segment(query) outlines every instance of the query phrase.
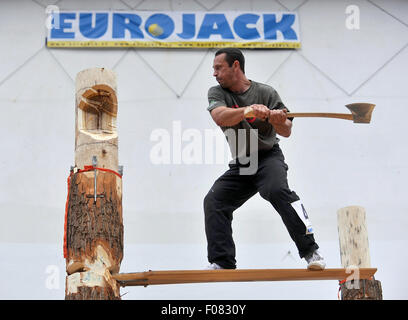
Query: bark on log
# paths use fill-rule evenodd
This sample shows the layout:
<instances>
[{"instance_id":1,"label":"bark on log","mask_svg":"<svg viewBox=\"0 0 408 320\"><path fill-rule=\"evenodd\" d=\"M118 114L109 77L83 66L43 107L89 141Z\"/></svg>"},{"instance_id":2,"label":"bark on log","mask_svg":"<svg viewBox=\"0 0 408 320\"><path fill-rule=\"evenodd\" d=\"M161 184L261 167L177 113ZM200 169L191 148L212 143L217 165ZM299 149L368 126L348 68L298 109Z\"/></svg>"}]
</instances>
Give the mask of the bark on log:
<instances>
[{"instance_id":1,"label":"bark on log","mask_svg":"<svg viewBox=\"0 0 408 320\"><path fill-rule=\"evenodd\" d=\"M358 284L353 281L348 282L340 284L341 296L341 300L383 300L381 282L373 278L371 281L366 279L358 281Z\"/></svg>"},{"instance_id":2,"label":"bark on log","mask_svg":"<svg viewBox=\"0 0 408 320\"><path fill-rule=\"evenodd\" d=\"M382 289L380 281L373 279L369 280L365 279L363 280L359 279L358 272L358 268L369 268L371 267L366 219L365 209L359 206L348 206L337 211L340 254L342 266L350 271L350 276L344 282L340 284L341 296L341 300L382 300Z\"/></svg>"},{"instance_id":3,"label":"bark on log","mask_svg":"<svg viewBox=\"0 0 408 320\"><path fill-rule=\"evenodd\" d=\"M66 221L66 269L67 273L65 299L120 299L120 287L110 274L119 272L120 266L123 256L122 184L121 177L114 173L118 171L118 140L116 128L117 103L116 94L116 81L114 73L102 68L95 68L81 71L77 77L76 107L75 172L71 174ZM87 166L92 166L92 159L95 155L97 162L97 167L107 169L112 171L105 171L94 169L84 172L79 172Z\"/></svg>"}]
</instances>

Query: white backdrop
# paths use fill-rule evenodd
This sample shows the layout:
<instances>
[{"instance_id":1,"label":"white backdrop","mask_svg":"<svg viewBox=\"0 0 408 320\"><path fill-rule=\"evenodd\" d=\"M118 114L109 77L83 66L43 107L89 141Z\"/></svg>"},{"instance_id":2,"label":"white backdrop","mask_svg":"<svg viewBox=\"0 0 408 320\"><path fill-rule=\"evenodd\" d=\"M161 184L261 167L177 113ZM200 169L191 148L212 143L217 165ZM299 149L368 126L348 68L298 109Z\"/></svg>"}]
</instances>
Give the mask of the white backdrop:
<instances>
[{"instance_id":1,"label":"white backdrop","mask_svg":"<svg viewBox=\"0 0 408 320\"><path fill-rule=\"evenodd\" d=\"M216 83L212 76L212 62L215 50L206 49L46 49L45 44L45 7L53 3L61 9L188 10L295 11L299 13L302 48L298 50L245 50L247 78L273 85L292 112L348 112L343 105L354 102L370 102L376 104L371 125L361 125L334 119L295 119L292 137L280 139L289 167L289 184L303 199L315 228L315 235L330 268L340 267L336 214L338 208L358 204L366 209L372 266L379 268L375 278L382 282L384 299L407 299L405 276L408 209L406 200L407 162L405 119L407 115L408 31L408 0L342 0L334 1L312 0L260 0L244 1L222 0L115 0L93 1L1 0L0 5L0 103L2 124L0 128L1 145L0 170L0 273L0 299L64 299L65 262L62 256L63 221L66 196L66 181L74 155L74 83L77 72L90 67L112 68L117 74L119 107L118 111L119 163L124 166L123 189L123 211L125 230L125 249L121 272L149 270L200 269L207 266L202 201L212 184L227 168L227 160L222 164L178 164L154 165L149 157L155 143L150 137L155 129L166 129L172 135L175 124L181 124L181 130L195 129L204 135L205 129L217 129L206 109L208 88ZM305 267L278 215L269 204L257 195L236 211L233 224L239 268ZM338 284L334 281L243 283L180 285L122 289L123 299L337 299ZM350 30L346 24L348 16L345 8L354 4L360 9L360 28Z\"/></svg>"}]
</instances>

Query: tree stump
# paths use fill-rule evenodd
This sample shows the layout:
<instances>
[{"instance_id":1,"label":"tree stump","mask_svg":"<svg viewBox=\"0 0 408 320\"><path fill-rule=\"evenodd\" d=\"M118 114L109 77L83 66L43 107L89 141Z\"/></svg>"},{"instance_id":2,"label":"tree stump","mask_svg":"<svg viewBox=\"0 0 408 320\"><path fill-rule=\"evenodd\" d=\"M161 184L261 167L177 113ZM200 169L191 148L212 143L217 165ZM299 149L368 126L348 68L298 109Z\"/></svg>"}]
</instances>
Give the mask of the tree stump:
<instances>
[{"instance_id":1,"label":"tree stump","mask_svg":"<svg viewBox=\"0 0 408 320\"><path fill-rule=\"evenodd\" d=\"M341 300L383 300L381 282L377 280L373 279L374 280L358 280L359 282L358 284L354 282L354 280L340 284L341 296Z\"/></svg>"},{"instance_id":2,"label":"tree stump","mask_svg":"<svg viewBox=\"0 0 408 320\"><path fill-rule=\"evenodd\" d=\"M121 176L118 172L118 138L116 128L117 105L116 90L116 79L114 73L103 68L94 68L82 71L77 75L76 82L75 166L70 174L66 212L64 248L67 274L65 296L66 300L77 299L91 299L95 300L104 299L120 299L120 287L116 280L110 274L119 272L120 266L123 256L122 183Z\"/></svg>"},{"instance_id":3,"label":"tree stump","mask_svg":"<svg viewBox=\"0 0 408 320\"><path fill-rule=\"evenodd\" d=\"M369 249L368 234L366 224L366 216L364 208L357 206L350 206L341 209L337 212L340 253L342 266L350 271L350 276L340 283L341 297L342 300L382 300L382 289L380 281L374 279L370 280L365 280L359 279L358 273L359 268L371 268Z\"/></svg>"}]
</instances>

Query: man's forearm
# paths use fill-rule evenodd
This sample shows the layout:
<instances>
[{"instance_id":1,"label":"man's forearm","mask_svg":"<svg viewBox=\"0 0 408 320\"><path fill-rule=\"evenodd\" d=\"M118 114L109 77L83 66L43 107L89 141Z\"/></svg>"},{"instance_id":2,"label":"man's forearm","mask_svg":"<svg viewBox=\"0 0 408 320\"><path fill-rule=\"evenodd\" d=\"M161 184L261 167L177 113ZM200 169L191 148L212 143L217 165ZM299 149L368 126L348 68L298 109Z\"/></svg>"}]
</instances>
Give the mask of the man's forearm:
<instances>
[{"instance_id":1,"label":"man's forearm","mask_svg":"<svg viewBox=\"0 0 408 320\"><path fill-rule=\"evenodd\" d=\"M245 108L233 108L223 107L219 107L217 108L212 110L211 113L212 116L217 125L226 127L229 126L233 126L237 124L245 119L245 115L244 114Z\"/></svg>"},{"instance_id":2,"label":"man's forearm","mask_svg":"<svg viewBox=\"0 0 408 320\"><path fill-rule=\"evenodd\" d=\"M225 127L232 126L237 124L245 119L245 112L246 108L251 108L249 107L233 108L223 107L219 107L212 110L211 113L212 117L217 125ZM270 119L270 123L274 126L276 133L284 137L289 137L291 133L292 121L286 119L283 123L275 122L274 119ZM286 118L286 114L282 116Z\"/></svg>"},{"instance_id":3,"label":"man's forearm","mask_svg":"<svg viewBox=\"0 0 408 320\"><path fill-rule=\"evenodd\" d=\"M291 135L292 121L288 120L290 119L285 119L287 120L284 123L280 124L273 124L273 125L275 129L276 133L284 137L288 137Z\"/></svg>"}]
</instances>

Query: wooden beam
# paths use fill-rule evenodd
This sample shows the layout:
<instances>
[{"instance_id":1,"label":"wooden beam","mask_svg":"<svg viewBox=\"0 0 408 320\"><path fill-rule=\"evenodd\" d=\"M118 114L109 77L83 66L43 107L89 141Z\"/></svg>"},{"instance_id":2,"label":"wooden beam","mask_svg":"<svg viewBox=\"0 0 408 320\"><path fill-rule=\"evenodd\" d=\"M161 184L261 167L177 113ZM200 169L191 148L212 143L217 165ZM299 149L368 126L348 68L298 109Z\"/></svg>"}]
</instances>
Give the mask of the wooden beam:
<instances>
[{"instance_id":1,"label":"wooden beam","mask_svg":"<svg viewBox=\"0 0 408 320\"><path fill-rule=\"evenodd\" d=\"M345 269L326 269L321 271L317 271L305 269L264 269L206 270L187 270L165 271L152 271L133 273L118 273L112 275L113 279L117 280L122 287L129 286L141 286L165 284L199 283L212 282L239 282L262 281L292 281L315 280L336 280L353 279L353 275L361 279L371 279L377 270L376 268L362 268L355 272L351 272Z\"/></svg>"}]
</instances>

